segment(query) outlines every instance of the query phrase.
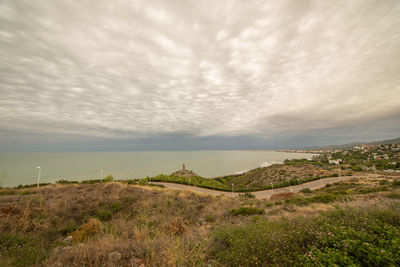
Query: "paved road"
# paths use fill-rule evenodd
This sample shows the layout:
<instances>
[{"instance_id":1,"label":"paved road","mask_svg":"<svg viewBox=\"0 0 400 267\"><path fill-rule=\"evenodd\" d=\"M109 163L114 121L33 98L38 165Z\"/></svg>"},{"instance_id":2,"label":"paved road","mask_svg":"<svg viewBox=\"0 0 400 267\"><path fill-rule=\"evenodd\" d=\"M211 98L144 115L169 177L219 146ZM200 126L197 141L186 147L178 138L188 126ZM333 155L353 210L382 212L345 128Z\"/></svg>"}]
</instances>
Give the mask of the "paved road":
<instances>
[{"instance_id":1,"label":"paved road","mask_svg":"<svg viewBox=\"0 0 400 267\"><path fill-rule=\"evenodd\" d=\"M270 198L274 194L293 192L299 192L300 189L307 188L313 190L324 187L326 184L331 183L347 180L354 178L364 178L369 176L343 176L341 177L331 177L305 183L299 185L282 188L253 192L252 193L257 199L261 199ZM156 182L152 182L152 184L156 184L163 185L167 188L182 190L187 190L213 195L223 195L232 197L236 196L241 193L236 193L220 191L192 186L170 183Z\"/></svg>"}]
</instances>

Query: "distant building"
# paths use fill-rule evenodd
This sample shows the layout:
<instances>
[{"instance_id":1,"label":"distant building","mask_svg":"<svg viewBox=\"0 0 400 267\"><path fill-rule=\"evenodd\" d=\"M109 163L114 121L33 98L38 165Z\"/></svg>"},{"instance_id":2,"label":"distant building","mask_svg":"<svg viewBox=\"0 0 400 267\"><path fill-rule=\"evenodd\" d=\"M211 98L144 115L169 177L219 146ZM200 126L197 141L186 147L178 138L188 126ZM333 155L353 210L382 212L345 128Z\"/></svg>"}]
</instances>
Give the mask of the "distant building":
<instances>
[{"instance_id":1,"label":"distant building","mask_svg":"<svg viewBox=\"0 0 400 267\"><path fill-rule=\"evenodd\" d=\"M340 159L329 159L329 164L334 164L338 165L343 161Z\"/></svg>"},{"instance_id":2,"label":"distant building","mask_svg":"<svg viewBox=\"0 0 400 267\"><path fill-rule=\"evenodd\" d=\"M376 147L374 146L376 145L368 144L362 144L361 147L363 149L368 149Z\"/></svg>"}]
</instances>

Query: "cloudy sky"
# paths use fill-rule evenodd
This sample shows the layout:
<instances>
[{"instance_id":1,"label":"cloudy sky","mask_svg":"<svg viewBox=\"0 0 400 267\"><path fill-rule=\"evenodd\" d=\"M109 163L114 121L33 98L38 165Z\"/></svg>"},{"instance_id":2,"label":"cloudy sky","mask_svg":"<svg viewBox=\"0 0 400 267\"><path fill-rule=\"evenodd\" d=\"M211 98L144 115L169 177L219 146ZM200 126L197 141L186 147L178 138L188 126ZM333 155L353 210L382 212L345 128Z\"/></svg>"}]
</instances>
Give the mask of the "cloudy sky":
<instances>
[{"instance_id":1,"label":"cloudy sky","mask_svg":"<svg viewBox=\"0 0 400 267\"><path fill-rule=\"evenodd\" d=\"M104 0L69 1L65 0L0 0L0 150L63 149L230 149L296 147L325 144L334 144L359 140L376 140L400 136L400 0L283 1L175 0L162 1Z\"/></svg>"}]
</instances>

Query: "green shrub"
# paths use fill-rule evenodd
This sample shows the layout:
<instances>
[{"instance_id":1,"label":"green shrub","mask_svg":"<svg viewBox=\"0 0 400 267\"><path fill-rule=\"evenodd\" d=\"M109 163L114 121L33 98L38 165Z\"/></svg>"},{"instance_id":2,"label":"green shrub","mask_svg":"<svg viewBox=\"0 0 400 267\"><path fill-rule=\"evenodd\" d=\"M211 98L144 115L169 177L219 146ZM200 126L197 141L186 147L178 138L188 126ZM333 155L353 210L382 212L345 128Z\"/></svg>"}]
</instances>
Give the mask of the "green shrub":
<instances>
[{"instance_id":1,"label":"green shrub","mask_svg":"<svg viewBox=\"0 0 400 267\"><path fill-rule=\"evenodd\" d=\"M363 171L362 167L358 165L354 166L351 167L352 171Z\"/></svg>"},{"instance_id":2,"label":"green shrub","mask_svg":"<svg viewBox=\"0 0 400 267\"><path fill-rule=\"evenodd\" d=\"M255 195L252 194L248 192L241 194L239 194L240 197L249 198L255 198Z\"/></svg>"},{"instance_id":3,"label":"green shrub","mask_svg":"<svg viewBox=\"0 0 400 267\"><path fill-rule=\"evenodd\" d=\"M242 215L246 216L260 214L264 214L265 212L264 210L259 208L253 207L242 207L238 209L233 209L229 211L230 214L236 216Z\"/></svg>"},{"instance_id":4,"label":"green shrub","mask_svg":"<svg viewBox=\"0 0 400 267\"><path fill-rule=\"evenodd\" d=\"M78 181L70 181L63 179L56 181L56 184L77 184L80 182Z\"/></svg>"},{"instance_id":5,"label":"green shrub","mask_svg":"<svg viewBox=\"0 0 400 267\"><path fill-rule=\"evenodd\" d=\"M110 175L106 176L103 180L103 182L107 182L105 183L113 181L114 179L112 175Z\"/></svg>"},{"instance_id":6,"label":"green shrub","mask_svg":"<svg viewBox=\"0 0 400 267\"><path fill-rule=\"evenodd\" d=\"M297 205L303 206L307 205L311 203L309 198L305 198L299 197L298 198L294 198L288 199L285 200L285 204L290 205L292 204Z\"/></svg>"},{"instance_id":7,"label":"green shrub","mask_svg":"<svg viewBox=\"0 0 400 267\"><path fill-rule=\"evenodd\" d=\"M144 185L149 185L149 183L148 178L144 178L139 180L138 184L143 186Z\"/></svg>"},{"instance_id":8,"label":"green shrub","mask_svg":"<svg viewBox=\"0 0 400 267\"><path fill-rule=\"evenodd\" d=\"M385 180L380 180L379 183L381 185L385 185L390 183L388 180L384 179Z\"/></svg>"},{"instance_id":9,"label":"green shrub","mask_svg":"<svg viewBox=\"0 0 400 267\"><path fill-rule=\"evenodd\" d=\"M112 218L113 212L110 210L104 207L99 208L96 212L96 217L102 221L106 221Z\"/></svg>"},{"instance_id":10,"label":"green shrub","mask_svg":"<svg viewBox=\"0 0 400 267\"><path fill-rule=\"evenodd\" d=\"M392 185L395 186L400 186L400 180L397 180L393 181Z\"/></svg>"},{"instance_id":11,"label":"green shrub","mask_svg":"<svg viewBox=\"0 0 400 267\"><path fill-rule=\"evenodd\" d=\"M304 188L300 190L300 192L308 194L309 193L313 193L311 192L313 191L308 188Z\"/></svg>"},{"instance_id":12,"label":"green shrub","mask_svg":"<svg viewBox=\"0 0 400 267\"><path fill-rule=\"evenodd\" d=\"M114 202L110 204L110 210L114 213L115 213L121 210L122 209L121 204L117 202Z\"/></svg>"},{"instance_id":13,"label":"green shrub","mask_svg":"<svg viewBox=\"0 0 400 267\"><path fill-rule=\"evenodd\" d=\"M26 195L31 194L31 191L27 190L25 191L23 191L19 194L22 195Z\"/></svg>"},{"instance_id":14,"label":"green shrub","mask_svg":"<svg viewBox=\"0 0 400 267\"><path fill-rule=\"evenodd\" d=\"M271 207L275 204L272 202L266 202L265 205L266 208Z\"/></svg>"},{"instance_id":15,"label":"green shrub","mask_svg":"<svg viewBox=\"0 0 400 267\"><path fill-rule=\"evenodd\" d=\"M112 218L113 215L122 209L121 204L117 202L113 202L107 206L102 206L97 209L95 216L96 217L102 221L106 221Z\"/></svg>"},{"instance_id":16,"label":"green shrub","mask_svg":"<svg viewBox=\"0 0 400 267\"><path fill-rule=\"evenodd\" d=\"M17 194L18 191L14 190L0 190L0 196L3 195L13 195Z\"/></svg>"},{"instance_id":17,"label":"green shrub","mask_svg":"<svg viewBox=\"0 0 400 267\"><path fill-rule=\"evenodd\" d=\"M328 183L324 186L327 188L333 186L329 183Z\"/></svg>"},{"instance_id":18,"label":"green shrub","mask_svg":"<svg viewBox=\"0 0 400 267\"><path fill-rule=\"evenodd\" d=\"M400 194L399 193L391 192L393 193L388 193L390 194L386 195L386 197L396 199L400 199Z\"/></svg>"},{"instance_id":19,"label":"green shrub","mask_svg":"<svg viewBox=\"0 0 400 267\"><path fill-rule=\"evenodd\" d=\"M311 239L310 235L302 231L304 228L289 222L281 222L277 223L259 219L254 222L249 222L243 225L235 226L236 225L220 227L212 233L212 237L210 253L218 262L224 266L282 266L296 263L296 258L298 254L303 252L302 247L307 240ZM293 231L297 229L300 231Z\"/></svg>"},{"instance_id":20,"label":"green shrub","mask_svg":"<svg viewBox=\"0 0 400 267\"><path fill-rule=\"evenodd\" d=\"M337 196L333 194L324 194L320 195L314 196L310 198L310 202L315 203L329 203L335 201L337 198Z\"/></svg>"},{"instance_id":21,"label":"green shrub","mask_svg":"<svg viewBox=\"0 0 400 267\"><path fill-rule=\"evenodd\" d=\"M70 223L66 226L60 229L59 231L62 235L66 235L71 233L75 231L78 228L76 224L74 223L76 222L72 222Z\"/></svg>"},{"instance_id":22,"label":"green shrub","mask_svg":"<svg viewBox=\"0 0 400 267\"><path fill-rule=\"evenodd\" d=\"M216 217L213 215L209 214L205 217L205 221L208 222L215 222L216 221Z\"/></svg>"},{"instance_id":23,"label":"green shrub","mask_svg":"<svg viewBox=\"0 0 400 267\"><path fill-rule=\"evenodd\" d=\"M1 257L0 262L8 262L12 266L28 266L35 265L39 263L45 259L47 255L47 251L41 248L39 244L38 240L33 237L29 236L23 236L15 234L9 234L0 236L0 253Z\"/></svg>"},{"instance_id":24,"label":"green shrub","mask_svg":"<svg viewBox=\"0 0 400 267\"><path fill-rule=\"evenodd\" d=\"M380 210L378 215L375 210L359 211L348 209L338 209L331 212L323 213L317 217L275 221L271 221L261 218L239 225L224 226L216 229L211 236L210 254L219 264L227 266L357 266L400 266L400 231L395 224L399 224L399 214L388 211Z\"/></svg>"}]
</instances>

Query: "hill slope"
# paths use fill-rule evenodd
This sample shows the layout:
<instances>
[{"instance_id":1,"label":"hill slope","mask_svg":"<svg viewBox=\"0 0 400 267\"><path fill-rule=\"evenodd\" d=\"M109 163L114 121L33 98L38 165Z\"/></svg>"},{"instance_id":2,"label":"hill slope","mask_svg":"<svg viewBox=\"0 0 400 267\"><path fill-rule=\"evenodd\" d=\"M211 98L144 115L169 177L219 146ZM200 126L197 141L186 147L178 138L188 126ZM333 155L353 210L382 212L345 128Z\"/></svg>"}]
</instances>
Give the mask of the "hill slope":
<instances>
[{"instance_id":1,"label":"hill slope","mask_svg":"<svg viewBox=\"0 0 400 267\"><path fill-rule=\"evenodd\" d=\"M337 150L350 149L355 146L357 146L363 144L377 145L388 144L400 144L400 138L394 138L396 139L391 139L379 141L367 142L360 142L362 141L355 142L339 145L332 145L317 147L309 148L312 149L333 150Z\"/></svg>"}]
</instances>

